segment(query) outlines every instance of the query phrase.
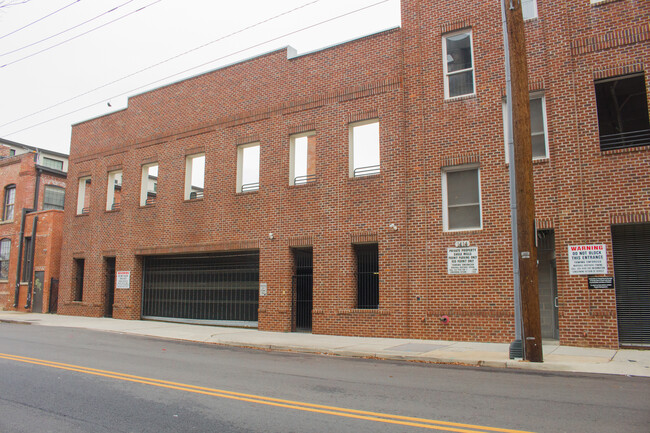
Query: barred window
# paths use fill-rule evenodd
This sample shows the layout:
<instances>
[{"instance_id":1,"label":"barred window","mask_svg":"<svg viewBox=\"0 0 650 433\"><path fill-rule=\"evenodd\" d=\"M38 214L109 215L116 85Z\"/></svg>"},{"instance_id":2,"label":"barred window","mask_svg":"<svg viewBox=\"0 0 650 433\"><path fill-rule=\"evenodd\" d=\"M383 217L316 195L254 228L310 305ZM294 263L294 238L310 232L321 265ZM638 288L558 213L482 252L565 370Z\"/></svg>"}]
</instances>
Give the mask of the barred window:
<instances>
[{"instance_id":1,"label":"barred window","mask_svg":"<svg viewBox=\"0 0 650 433\"><path fill-rule=\"evenodd\" d=\"M65 189L61 187L50 185L46 185L44 189L43 210L51 210L49 209L64 210Z\"/></svg>"},{"instance_id":2,"label":"barred window","mask_svg":"<svg viewBox=\"0 0 650 433\"><path fill-rule=\"evenodd\" d=\"M10 239L2 239L0 242L0 280L7 280L9 272L9 264L11 243Z\"/></svg>"}]
</instances>

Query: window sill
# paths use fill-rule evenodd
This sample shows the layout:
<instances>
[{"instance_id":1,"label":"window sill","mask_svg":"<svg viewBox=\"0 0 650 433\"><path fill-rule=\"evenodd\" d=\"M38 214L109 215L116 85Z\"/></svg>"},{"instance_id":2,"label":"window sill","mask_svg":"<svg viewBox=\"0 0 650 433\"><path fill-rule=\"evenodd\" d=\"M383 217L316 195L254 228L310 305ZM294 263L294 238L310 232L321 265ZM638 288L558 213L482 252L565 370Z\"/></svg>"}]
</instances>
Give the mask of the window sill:
<instances>
[{"instance_id":1,"label":"window sill","mask_svg":"<svg viewBox=\"0 0 650 433\"><path fill-rule=\"evenodd\" d=\"M202 202L204 200L203 196L202 198L188 199L184 199L184 201L182 202L187 203Z\"/></svg>"},{"instance_id":2,"label":"window sill","mask_svg":"<svg viewBox=\"0 0 650 433\"><path fill-rule=\"evenodd\" d=\"M12 220L6 220L0 221L0 225L10 224L14 223L14 222L13 218Z\"/></svg>"},{"instance_id":3,"label":"window sill","mask_svg":"<svg viewBox=\"0 0 650 433\"><path fill-rule=\"evenodd\" d=\"M248 191L242 191L236 192L236 196L241 196L254 195L259 193L259 188L258 190Z\"/></svg>"},{"instance_id":4,"label":"window sill","mask_svg":"<svg viewBox=\"0 0 650 433\"><path fill-rule=\"evenodd\" d=\"M478 94L475 93L453 97L445 97L444 102L453 102L470 99L476 99Z\"/></svg>"},{"instance_id":5,"label":"window sill","mask_svg":"<svg viewBox=\"0 0 650 433\"><path fill-rule=\"evenodd\" d=\"M612 3L617 2L622 0L602 0L600 1L596 1L598 2L591 1L591 7L596 7Z\"/></svg>"},{"instance_id":6,"label":"window sill","mask_svg":"<svg viewBox=\"0 0 650 433\"><path fill-rule=\"evenodd\" d=\"M469 228L467 229L445 230L443 230L443 235L460 235L477 234L481 233L483 229L481 228Z\"/></svg>"},{"instance_id":7,"label":"window sill","mask_svg":"<svg viewBox=\"0 0 650 433\"><path fill-rule=\"evenodd\" d=\"M75 217L86 217L90 215L90 213L85 213L81 214L76 214Z\"/></svg>"},{"instance_id":8,"label":"window sill","mask_svg":"<svg viewBox=\"0 0 650 433\"><path fill-rule=\"evenodd\" d=\"M550 162L550 158L546 157L542 158L534 158L533 161L533 165L545 164Z\"/></svg>"},{"instance_id":9,"label":"window sill","mask_svg":"<svg viewBox=\"0 0 650 433\"><path fill-rule=\"evenodd\" d=\"M318 182L314 181L312 182L310 182L298 184L288 185L289 190L290 189L299 188L313 187L316 186Z\"/></svg>"},{"instance_id":10,"label":"window sill","mask_svg":"<svg viewBox=\"0 0 650 433\"><path fill-rule=\"evenodd\" d=\"M153 208L157 207L155 203L151 203L153 204L141 205L139 207L140 209Z\"/></svg>"},{"instance_id":11,"label":"window sill","mask_svg":"<svg viewBox=\"0 0 650 433\"><path fill-rule=\"evenodd\" d=\"M121 209L112 209L110 210L106 210L103 212L107 214L114 213L119 213Z\"/></svg>"},{"instance_id":12,"label":"window sill","mask_svg":"<svg viewBox=\"0 0 650 433\"><path fill-rule=\"evenodd\" d=\"M382 173L380 171L379 173L371 174L363 176L349 177L348 178L349 181L359 181L367 179L375 179L380 177Z\"/></svg>"},{"instance_id":13,"label":"window sill","mask_svg":"<svg viewBox=\"0 0 650 433\"><path fill-rule=\"evenodd\" d=\"M9 280L7 279L0 279L0 284L5 284L9 282Z\"/></svg>"}]
</instances>

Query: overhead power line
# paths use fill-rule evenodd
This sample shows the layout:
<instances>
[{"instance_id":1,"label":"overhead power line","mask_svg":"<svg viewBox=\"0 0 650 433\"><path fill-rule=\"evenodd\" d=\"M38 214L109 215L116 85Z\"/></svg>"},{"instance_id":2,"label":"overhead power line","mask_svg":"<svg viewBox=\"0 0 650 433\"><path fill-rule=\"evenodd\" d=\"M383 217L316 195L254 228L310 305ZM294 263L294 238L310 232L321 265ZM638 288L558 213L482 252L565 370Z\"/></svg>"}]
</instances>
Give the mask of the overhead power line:
<instances>
[{"instance_id":1,"label":"overhead power line","mask_svg":"<svg viewBox=\"0 0 650 433\"><path fill-rule=\"evenodd\" d=\"M281 17L292 13L298 10L318 2L322 0L314 0L297 7L243 28L191 49L139 70L117 79L57 103L22 117L0 125L1 128L57 107L61 105L102 89L136 75L161 65L176 59L185 55L226 39Z\"/></svg>"},{"instance_id":2,"label":"overhead power line","mask_svg":"<svg viewBox=\"0 0 650 433\"><path fill-rule=\"evenodd\" d=\"M0 39L4 38L15 33L24 29L49 17L75 4L81 1L82 0L76 0L71 3L61 8L30 23L24 26L2 36L0 36Z\"/></svg>"},{"instance_id":3,"label":"overhead power line","mask_svg":"<svg viewBox=\"0 0 650 433\"><path fill-rule=\"evenodd\" d=\"M75 36L53 45L49 47L13 61L3 65L0 68L3 68L27 59L42 53L85 35L99 29L104 27L129 16L141 11L153 5L162 1L163 0L157 0L153 2L139 8L122 16L101 25Z\"/></svg>"},{"instance_id":4,"label":"overhead power line","mask_svg":"<svg viewBox=\"0 0 650 433\"><path fill-rule=\"evenodd\" d=\"M105 12L74 26L50 36L40 40L16 49L0 54L0 57L11 54L17 52L46 41L84 25L95 20L116 10L134 1L135 0L128 0L128 1Z\"/></svg>"},{"instance_id":5,"label":"overhead power line","mask_svg":"<svg viewBox=\"0 0 650 433\"><path fill-rule=\"evenodd\" d=\"M379 5L391 1L389 0L382 0L377 2L336 16L316 23L281 35L230 53L204 63L154 81L149 83L115 95L85 106L55 117L12 132L5 136L10 136L41 125L47 123L92 107L108 99L112 99L131 94L140 90L194 70L246 51L303 31L328 23Z\"/></svg>"}]
</instances>

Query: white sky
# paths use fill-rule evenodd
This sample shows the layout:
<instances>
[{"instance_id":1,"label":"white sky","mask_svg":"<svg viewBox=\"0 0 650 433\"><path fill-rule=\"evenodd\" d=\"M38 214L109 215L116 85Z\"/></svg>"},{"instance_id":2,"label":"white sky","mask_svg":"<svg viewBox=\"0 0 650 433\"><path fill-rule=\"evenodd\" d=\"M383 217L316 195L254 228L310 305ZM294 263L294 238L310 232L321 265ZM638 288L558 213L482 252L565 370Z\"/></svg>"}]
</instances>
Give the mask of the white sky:
<instances>
[{"instance_id":1,"label":"white sky","mask_svg":"<svg viewBox=\"0 0 650 433\"><path fill-rule=\"evenodd\" d=\"M399 0L241 0L236 2L200 0L30 0L26 3L0 9L0 137L33 146L65 153L69 152L71 125L124 108L129 96L286 46L291 45L301 54L400 25ZM308 5L299 9L122 80L123 77L303 5ZM381 4L285 37L281 36L376 3ZM130 13L127 17L55 47L48 48ZM101 14L100 18L57 36L50 37ZM70 6L22 30L8 34L68 5ZM170 78L164 78L202 64L206 65ZM75 98L101 86L106 87ZM21 58L45 50L26 59ZM0 0L1 6L9 0Z\"/></svg>"}]
</instances>

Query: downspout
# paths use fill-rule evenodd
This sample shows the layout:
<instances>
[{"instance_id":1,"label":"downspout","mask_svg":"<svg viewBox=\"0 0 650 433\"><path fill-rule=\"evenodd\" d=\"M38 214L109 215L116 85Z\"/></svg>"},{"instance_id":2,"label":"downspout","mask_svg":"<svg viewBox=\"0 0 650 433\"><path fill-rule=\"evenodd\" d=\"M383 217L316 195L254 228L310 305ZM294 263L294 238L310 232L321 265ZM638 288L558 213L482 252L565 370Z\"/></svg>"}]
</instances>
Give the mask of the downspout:
<instances>
[{"instance_id":1,"label":"downspout","mask_svg":"<svg viewBox=\"0 0 650 433\"><path fill-rule=\"evenodd\" d=\"M13 306L14 308L18 307L20 286L21 281L22 261L24 238L24 230L26 218L26 215L31 212L37 211L38 207L38 199L40 187L40 183L41 171L36 167L36 173L34 191L33 209L22 208L21 224L19 236L18 255L18 261L16 271L16 278L14 298L14 302ZM35 164L38 160L38 154L34 153L34 160ZM33 236L31 240L34 240Z\"/></svg>"},{"instance_id":2,"label":"downspout","mask_svg":"<svg viewBox=\"0 0 650 433\"><path fill-rule=\"evenodd\" d=\"M26 254L29 254L30 260L30 268L31 268L28 280L28 287L27 298L26 302L25 309L29 309L31 306L31 302L33 285L34 265L36 236L38 217L34 215L30 247L30 251L26 251Z\"/></svg>"}]
</instances>

